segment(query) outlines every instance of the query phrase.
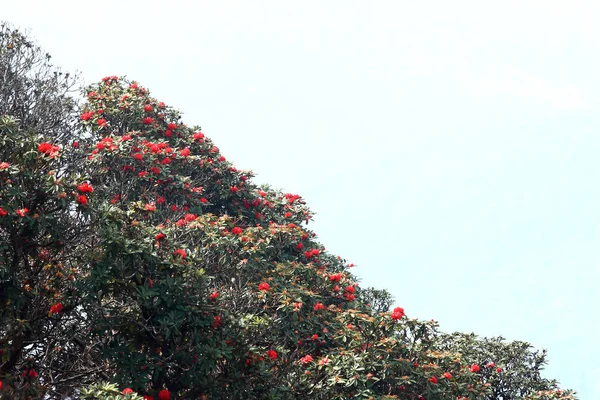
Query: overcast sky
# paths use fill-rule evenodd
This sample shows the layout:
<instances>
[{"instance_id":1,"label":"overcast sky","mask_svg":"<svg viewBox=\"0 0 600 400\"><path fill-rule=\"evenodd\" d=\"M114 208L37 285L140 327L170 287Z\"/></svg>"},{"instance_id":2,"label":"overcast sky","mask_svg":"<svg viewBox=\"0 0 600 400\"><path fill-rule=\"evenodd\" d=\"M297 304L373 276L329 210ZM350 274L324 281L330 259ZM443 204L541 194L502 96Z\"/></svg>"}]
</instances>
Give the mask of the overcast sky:
<instances>
[{"instance_id":1,"label":"overcast sky","mask_svg":"<svg viewBox=\"0 0 600 400\"><path fill-rule=\"evenodd\" d=\"M564 387L578 390L582 400L600 400L600 319L599 306L600 172L600 1L346 1L112 1L1 1L0 17L29 31L65 70L80 70L88 84L108 75L126 75L150 89L154 96L183 111L185 124L199 124L238 168L255 170L259 181L303 196L317 215L312 226L328 249L359 265L354 271L364 284L388 289L410 317L439 320L443 331L458 330L525 340L550 351L547 376L559 379Z\"/></svg>"}]
</instances>

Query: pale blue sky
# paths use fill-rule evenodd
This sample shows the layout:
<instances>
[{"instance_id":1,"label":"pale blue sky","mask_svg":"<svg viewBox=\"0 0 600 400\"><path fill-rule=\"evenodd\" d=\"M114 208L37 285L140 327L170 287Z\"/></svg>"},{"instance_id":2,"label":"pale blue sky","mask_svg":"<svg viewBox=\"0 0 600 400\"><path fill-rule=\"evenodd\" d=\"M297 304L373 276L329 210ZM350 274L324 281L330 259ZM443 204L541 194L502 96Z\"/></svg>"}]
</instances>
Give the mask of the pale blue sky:
<instances>
[{"instance_id":1,"label":"pale blue sky","mask_svg":"<svg viewBox=\"0 0 600 400\"><path fill-rule=\"evenodd\" d=\"M69 70L81 69L88 84L106 75L127 75L149 88L155 96L183 111L186 124L199 124L238 168L255 170L260 181L304 196L317 215L313 226L327 248L359 265L354 271L366 284L389 289L409 316L440 321L442 328L525 340L549 350L548 375L579 392L582 400L600 399L599 303L600 141L600 1L299 1L50 1L29 1L3 3L0 18L28 29L54 57L54 61Z\"/></svg>"}]
</instances>

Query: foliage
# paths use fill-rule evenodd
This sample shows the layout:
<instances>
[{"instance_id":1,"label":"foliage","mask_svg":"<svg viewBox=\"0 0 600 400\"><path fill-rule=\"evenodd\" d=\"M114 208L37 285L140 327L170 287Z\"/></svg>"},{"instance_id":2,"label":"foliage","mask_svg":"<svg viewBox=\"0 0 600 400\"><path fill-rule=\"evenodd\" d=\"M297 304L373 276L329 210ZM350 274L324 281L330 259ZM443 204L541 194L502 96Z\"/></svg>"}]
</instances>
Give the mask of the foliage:
<instances>
[{"instance_id":1,"label":"foliage","mask_svg":"<svg viewBox=\"0 0 600 400\"><path fill-rule=\"evenodd\" d=\"M436 323L409 318L399 306L390 311L392 300L388 292L360 286L343 258L330 254L307 226L313 216L301 196L254 184L251 172L237 170L199 128L183 124L177 111L154 98L138 83L111 76L85 89L85 101L77 118L72 117L73 103L57 81L40 89L43 97L20 96L18 104L56 101L59 112L53 119L43 113L53 107L28 108L38 120L14 108L5 108L0 123L0 252L0 299L3 305L0 328L2 394L11 398L29 398L152 399L339 399L356 398L441 399L516 398L573 398L556 392L556 383L538 377L542 365L528 347L465 336L441 334ZM27 80L26 68L6 83L18 93L37 82ZM3 43L29 43L24 36L3 27ZM28 53L31 45L23 45L23 54L38 57L42 52ZM55 129L46 129L43 121L56 121ZM16 66L16 57L1 62Z\"/></svg>"}]
</instances>

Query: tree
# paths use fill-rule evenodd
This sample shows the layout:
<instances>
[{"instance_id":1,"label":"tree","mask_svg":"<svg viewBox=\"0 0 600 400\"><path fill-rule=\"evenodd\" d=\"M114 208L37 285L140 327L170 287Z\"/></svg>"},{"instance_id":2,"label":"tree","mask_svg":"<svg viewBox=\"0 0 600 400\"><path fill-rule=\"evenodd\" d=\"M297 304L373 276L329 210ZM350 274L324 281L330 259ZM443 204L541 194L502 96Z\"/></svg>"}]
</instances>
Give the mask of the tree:
<instances>
[{"instance_id":1,"label":"tree","mask_svg":"<svg viewBox=\"0 0 600 400\"><path fill-rule=\"evenodd\" d=\"M301 196L254 184L250 172L237 170L199 128L184 125L177 111L154 98L140 84L111 76L85 89L80 115L65 117L66 133L40 133L33 122L25 123L25 117L3 116L0 131L5 144L0 152L0 232L5 244L0 262L0 296L6 308L1 315L2 393L11 398L115 398L202 399L390 398L413 399L488 398L505 386L528 394L541 387L535 378L507 382L501 378L513 364L535 376L536 366L518 361L521 352L495 362L501 370L472 367L481 351L494 351L490 342L457 342L440 333L436 324L407 318L402 307L389 310L392 300L387 292L360 286L343 258L329 254L307 225L313 216Z\"/></svg>"}]
</instances>

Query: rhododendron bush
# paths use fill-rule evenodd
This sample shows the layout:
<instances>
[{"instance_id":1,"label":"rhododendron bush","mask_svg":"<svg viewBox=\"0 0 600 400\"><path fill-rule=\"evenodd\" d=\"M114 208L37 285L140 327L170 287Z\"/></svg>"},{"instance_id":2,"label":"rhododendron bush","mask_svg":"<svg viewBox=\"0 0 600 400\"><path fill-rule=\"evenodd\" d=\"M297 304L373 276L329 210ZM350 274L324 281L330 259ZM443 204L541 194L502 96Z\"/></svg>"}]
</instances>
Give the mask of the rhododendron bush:
<instances>
[{"instance_id":1,"label":"rhododendron bush","mask_svg":"<svg viewBox=\"0 0 600 400\"><path fill-rule=\"evenodd\" d=\"M327 251L307 225L313 217L302 196L254 184L251 172L238 170L199 127L185 125L177 111L151 96L149 91L137 82L109 76L86 88L80 112L73 116L70 108L63 113L70 137L34 126L8 108L1 108L0 131L0 295L3 305L0 328L1 392L9 398L170 399L302 399L397 398L401 399L572 398L572 393L559 391L555 382L539 378L540 363L530 363L531 349L504 342L442 334L435 323L408 317L409 311L393 305L388 292L361 287L344 259ZM15 31L4 28L2 48L14 42Z\"/></svg>"}]
</instances>

